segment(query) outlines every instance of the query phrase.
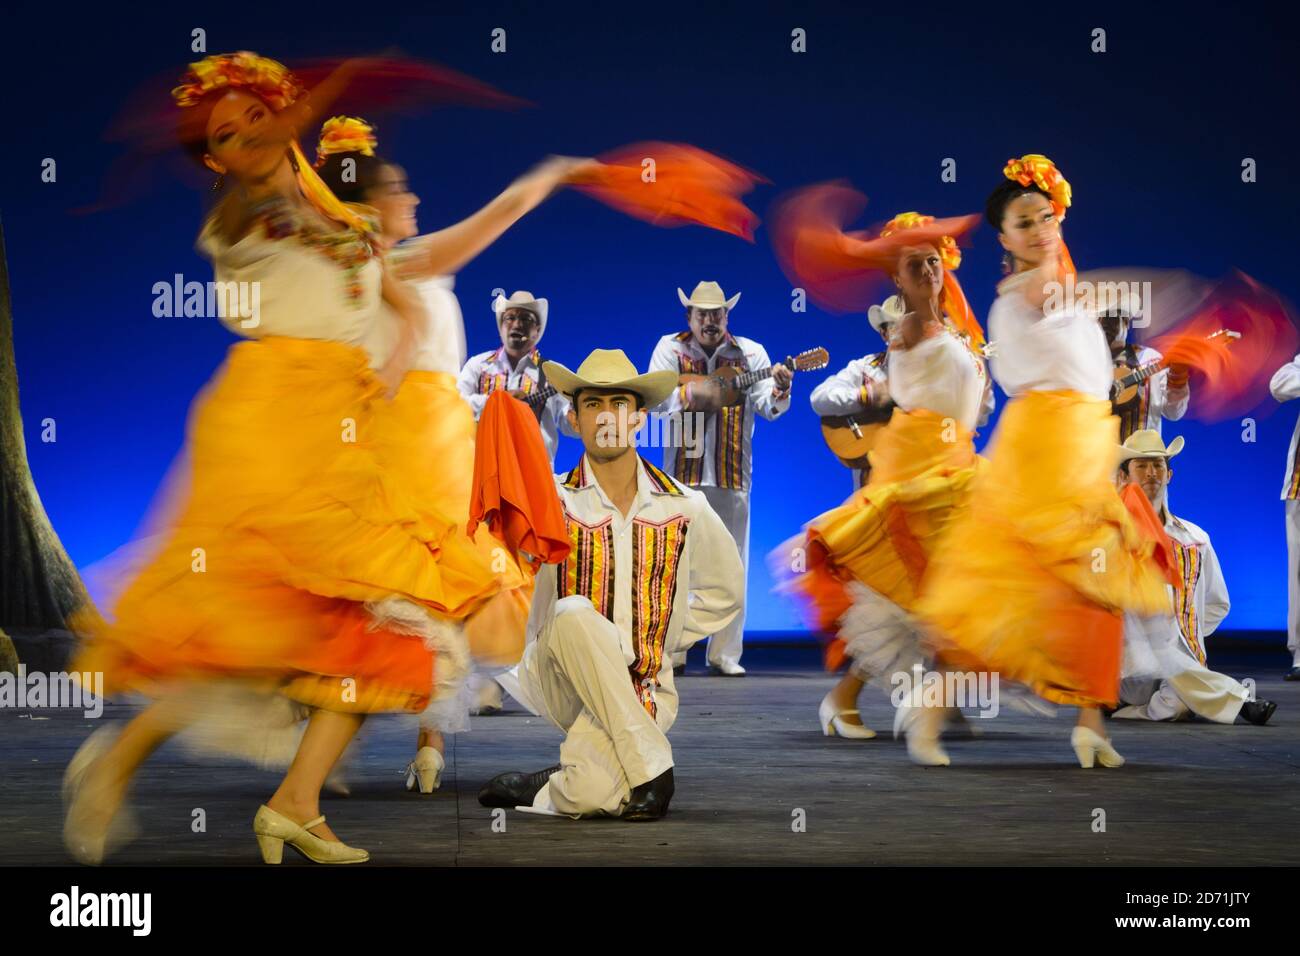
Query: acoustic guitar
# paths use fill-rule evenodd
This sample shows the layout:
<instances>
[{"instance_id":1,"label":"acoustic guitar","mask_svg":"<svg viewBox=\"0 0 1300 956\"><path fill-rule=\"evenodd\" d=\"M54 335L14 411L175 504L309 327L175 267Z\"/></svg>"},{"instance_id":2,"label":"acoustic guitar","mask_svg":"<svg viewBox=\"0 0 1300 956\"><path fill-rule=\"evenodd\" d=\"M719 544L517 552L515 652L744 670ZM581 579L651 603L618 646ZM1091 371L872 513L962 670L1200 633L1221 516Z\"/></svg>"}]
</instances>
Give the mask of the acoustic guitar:
<instances>
[{"instance_id":1,"label":"acoustic guitar","mask_svg":"<svg viewBox=\"0 0 1300 956\"><path fill-rule=\"evenodd\" d=\"M879 433L887 424L896 406L891 400L880 406L874 405L860 412L842 416L824 416L820 417L822 437L829 448L845 466L854 469L865 469L869 467L868 454L876 442Z\"/></svg>"},{"instance_id":2,"label":"acoustic guitar","mask_svg":"<svg viewBox=\"0 0 1300 956\"><path fill-rule=\"evenodd\" d=\"M734 367L723 367L710 374L684 373L679 380L682 384L699 381L712 381L721 388L721 406L736 406L744 403L748 389L756 383L772 376L772 366L767 368L744 372ZM825 367L830 359L826 348L819 347L804 351L795 356L786 358L783 364L792 371L810 371Z\"/></svg>"},{"instance_id":3,"label":"acoustic guitar","mask_svg":"<svg viewBox=\"0 0 1300 956\"><path fill-rule=\"evenodd\" d=\"M1116 413L1135 399L1138 388L1143 382L1167 368L1170 363L1166 358L1162 358L1136 367L1121 365L1115 369L1115 378L1111 388L1111 401ZM1220 329L1206 338L1210 340L1225 336L1229 344L1241 338L1241 332L1225 329Z\"/></svg>"}]
</instances>

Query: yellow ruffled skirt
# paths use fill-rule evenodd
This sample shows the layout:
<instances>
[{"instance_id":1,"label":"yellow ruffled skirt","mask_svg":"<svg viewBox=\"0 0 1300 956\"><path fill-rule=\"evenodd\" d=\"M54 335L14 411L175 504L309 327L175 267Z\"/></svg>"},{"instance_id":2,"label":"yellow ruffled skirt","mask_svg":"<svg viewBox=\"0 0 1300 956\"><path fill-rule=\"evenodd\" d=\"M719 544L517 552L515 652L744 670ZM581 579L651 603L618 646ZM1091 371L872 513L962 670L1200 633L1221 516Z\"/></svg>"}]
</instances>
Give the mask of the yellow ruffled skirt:
<instances>
[{"instance_id":1,"label":"yellow ruffled skirt","mask_svg":"<svg viewBox=\"0 0 1300 956\"><path fill-rule=\"evenodd\" d=\"M1118 420L1111 415L1109 404L1072 391L1031 392L1007 404L989 449L989 463L973 486L969 506L952 524L931 561L927 588L916 608L929 627L941 665L955 670L994 671L1057 703L1089 706L1116 702L1122 646L1122 611L1146 615L1168 611L1166 579L1155 559L1156 541L1142 533L1115 489Z\"/></svg>"},{"instance_id":2,"label":"yellow ruffled skirt","mask_svg":"<svg viewBox=\"0 0 1300 956\"><path fill-rule=\"evenodd\" d=\"M331 342L273 337L237 345L191 409L187 438L187 467L162 507L167 517L147 562L130 578L106 618L84 613L75 623L85 638L74 669L104 673L107 693L151 692L175 683L229 679L274 690L302 704L346 711L424 710L434 690L436 658L445 650L464 657L455 625L522 582L517 566L465 534L473 456L472 422L448 375L388 402L361 349ZM415 441L409 416L420 419L422 441Z\"/></svg>"}]
</instances>

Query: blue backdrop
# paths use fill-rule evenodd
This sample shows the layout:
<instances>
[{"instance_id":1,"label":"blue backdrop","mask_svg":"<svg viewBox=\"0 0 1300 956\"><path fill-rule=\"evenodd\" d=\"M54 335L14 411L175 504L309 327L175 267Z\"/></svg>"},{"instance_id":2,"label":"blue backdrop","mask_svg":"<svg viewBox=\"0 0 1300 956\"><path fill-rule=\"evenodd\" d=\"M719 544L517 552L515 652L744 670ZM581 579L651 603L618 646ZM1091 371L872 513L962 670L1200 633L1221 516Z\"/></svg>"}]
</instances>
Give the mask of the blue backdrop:
<instances>
[{"instance_id":1,"label":"blue backdrop","mask_svg":"<svg viewBox=\"0 0 1300 956\"><path fill-rule=\"evenodd\" d=\"M193 251L203 197L158 167L150 190L123 208L87 217L67 212L96 198L115 150L99 136L128 93L154 74L179 73L190 59L191 29L204 28L211 52L245 47L285 60L395 48L453 66L537 104L513 114L453 109L380 120L381 151L408 166L425 230L465 216L545 153L591 154L640 139L679 139L724 154L772 180L750 198L761 214L780 189L847 176L872 198L867 217L880 220L906 208L942 215L978 211L1009 156L1041 151L1056 160L1075 189L1065 232L1080 268L1144 264L1218 275L1234 265L1296 299L1295 74L1283 29L1258 10L1101 6L1083 12L1052 4L881 8L860 4L429 4L425 10L352 4L214 5L61 14L42 4L7 13L0 59L6 136L0 156L0 201L11 269L22 406L33 473L47 510L75 562L84 567L128 540L181 440L188 402L220 362L231 337L212 320L152 317L153 284L179 274L206 281L211 270ZM760 340L774 357L819 344L830 348L833 368L879 345L863 318L791 313L790 292L761 229L755 245L699 229L654 229L573 194L560 194L518 226L457 277L472 353L496 345L490 290L526 288L552 302L544 354L573 366L593 347L621 347L644 365L658 336L683 326L675 289L708 277L744 295L732 318L732 331ZM1271 407L1260 417L1254 443L1244 443L1242 422L1167 424L1166 435L1186 435L1171 494L1175 511L1207 527L1219 548L1233 599L1230 628L1281 629L1286 615L1285 545L1279 492L1295 411ZM806 395L827 371L796 378L794 407L783 419L756 427L749 628L774 631L798 626L793 610L770 591L763 557L811 515L836 503L850 490L850 476L823 448ZM987 227L977 232L959 275L981 318L992 301L1000 249ZM1242 183L1241 163L1248 156L1258 163L1258 183ZM507 52L491 52L491 31L506 29ZM806 30L807 53L790 51L794 28ZM944 158L956 160L957 182L939 180ZM57 160L56 183L39 178L46 157ZM1093 29L1106 30L1106 53L1091 52ZM571 464L577 446L565 439L558 465ZM56 422L57 442L40 440L46 419Z\"/></svg>"}]
</instances>

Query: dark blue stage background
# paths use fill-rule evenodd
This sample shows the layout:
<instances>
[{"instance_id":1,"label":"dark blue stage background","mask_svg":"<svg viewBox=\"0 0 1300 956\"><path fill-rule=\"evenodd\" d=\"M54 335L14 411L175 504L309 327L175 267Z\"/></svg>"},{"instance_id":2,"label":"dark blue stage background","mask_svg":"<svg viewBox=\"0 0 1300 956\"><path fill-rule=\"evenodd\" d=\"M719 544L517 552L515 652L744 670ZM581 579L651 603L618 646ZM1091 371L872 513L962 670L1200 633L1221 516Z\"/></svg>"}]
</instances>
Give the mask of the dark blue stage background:
<instances>
[{"instance_id":1,"label":"dark blue stage background","mask_svg":"<svg viewBox=\"0 0 1300 956\"><path fill-rule=\"evenodd\" d=\"M1297 300L1295 78L1291 34L1256 10L1127 4L1083 10L1076 4L594 4L301 4L274 10L263 4L110 5L89 14L38 3L5 14L0 60L4 106L0 199L11 273L22 405L32 469L48 513L77 564L90 565L129 539L182 437L186 408L233 340L212 320L153 318L151 286L176 274L207 281L211 270L192 250L204 198L161 167L150 190L125 207L87 217L68 212L95 199L115 150L99 138L126 95L157 73L179 74L190 59L190 30L206 28L209 51L250 48L284 60L396 48L455 67L537 104L515 114L452 109L379 119L382 152L408 166L426 230L461 218L546 153L590 154L644 138L688 141L754 168L775 183L750 197L760 215L780 189L847 176L870 196L873 221L910 208L943 216L979 210L1009 156L1042 151L1058 162L1075 190L1065 232L1080 268L1116 265L1183 267L1214 276L1236 266ZM655 230L575 194L560 194L457 277L472 353L497 343L489 305L493 287L526 288L552 301L544 354L573 366L594 346L619 346L644 365L658 336L684 324L675 289L708 277L743 295L731 325L778 356L823 343L836 367L878 345L863 318L791 313L789 285L775 264L763 229L755 245L698 229ZM1280 485L1295 412L1269 403L1249 444L1240 422L1168 424L1165 434L1187 436L1171 494L1175 511L1208 528L1218 546L1233 599L1229 628L1279 630L1286 624L1286 563ZM797 628L794 611L771 592L764 555L806 519L847 495L851 478L824 449L806 396L823 372L798 378L792 412L757 428L748 624L756 632ZM992 301L1000 251L991 229L979 230L959 275L981 319ZM806 29L808 53L791 53L791 29ZM507 30L507 53L490 52L491 30ZM1256 159L1259 182L1241 183L1244 157ZM1107 30L1107 53L1089 52L1095 27ZM45 157L57 160L57 183L40 182ZM939 181L946 156L957 160L957 182ZM44 419L56 421L57 442L41 442ZM572 463L577 447L566 439L559 465Z\"/></svg>"}]
</instances>

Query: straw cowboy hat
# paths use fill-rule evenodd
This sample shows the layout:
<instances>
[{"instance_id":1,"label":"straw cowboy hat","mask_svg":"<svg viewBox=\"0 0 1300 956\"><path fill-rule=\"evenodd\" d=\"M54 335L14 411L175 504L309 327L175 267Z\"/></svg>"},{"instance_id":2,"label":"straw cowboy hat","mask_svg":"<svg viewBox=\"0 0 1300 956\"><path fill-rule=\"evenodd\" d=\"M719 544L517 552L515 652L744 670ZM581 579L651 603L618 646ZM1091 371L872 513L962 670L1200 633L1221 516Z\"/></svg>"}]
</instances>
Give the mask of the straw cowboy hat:
<instances>
[{"instance_id":1,"label":"straw cowboy hat","mask_svg":"<svg viewBox=\"0 0 1300 956\"><path fill-rule=\"evenodd\" d=\"M546 378L561 393L571 398L575 392L583 388L620 389L640 395L646 408L654 408L670 395L678 383L679 373L667 370L638 374L637 369L622 350L595 349L583 362L575 373L557 362L546 361L541 365Z\"/></svg>"},{"instance_id":2,"label":"straw cowboy hat","mask_svg":"<svg viewBox=\"0 0 1300 956\"><path fill-rule=\"evenodd\" d=\"M493 308L499 329L504 311L514 308L522 308L533 312L538 318L539 329L537 341L540 340L545 331L548 311L548 300L544 298L536 298L529 292L520 290L513 293L508 299L498 294L493 303Z\"/></svg>"},{"instance_id":3,"label":"straw cowboy hat","mask_svg":"<svg viewBox=\"0 0 1300 956\"><path fill-rule=\"evenodd\" d=\"M702 309L713 309L724 308L728 310L732 309L738 301L741 294L737 293L729 299L726 298L721 287L717 282L709 281L700 281L688 298L680 287L677 290L681 304L689 308L694 307Z\"/></svg>"},{"instance_id":4,"label":"straw cowboy hat","mask_svg":"<svg viewBox=\"0 0 1300 956\"><path fill-rule=\"evenodd\" d=\"M883 304L870 306L868 313L869 321L873 329L879 333L886 322L897 322L905 313L905 308L901 297L897 295L891 295Z\"/></svg>"},{"instance_id":5,"label":"straw cowboy hat","mask_svg":"<svg viewBox=\"0 0 1300 956\"><path fill-rule=\"evenodd\" d=\"M1127 461L1137 458L1172 458L1183 449L1184 441L1183 436L1177 436L1166 447L1158 432L1150 428L1134 431L1119 449L1118 465L1122 467Z\"/></svg>"}]
</instances>

